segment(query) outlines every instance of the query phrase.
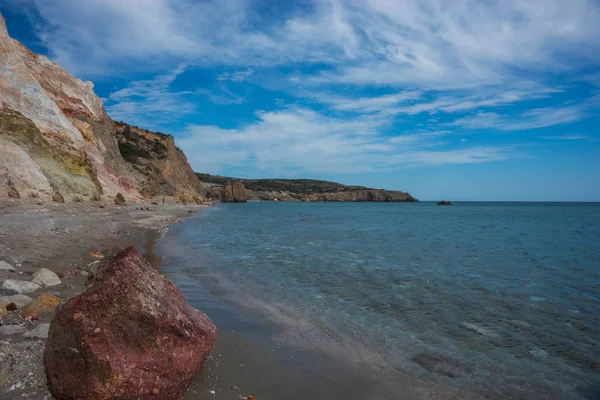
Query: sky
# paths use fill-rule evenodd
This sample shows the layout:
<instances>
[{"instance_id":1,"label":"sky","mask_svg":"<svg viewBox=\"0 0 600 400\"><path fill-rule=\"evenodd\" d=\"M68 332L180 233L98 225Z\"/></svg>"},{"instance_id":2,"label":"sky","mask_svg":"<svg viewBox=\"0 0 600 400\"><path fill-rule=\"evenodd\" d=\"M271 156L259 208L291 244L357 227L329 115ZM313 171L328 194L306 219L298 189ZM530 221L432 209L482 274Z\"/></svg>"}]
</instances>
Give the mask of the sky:
<instances>
[{"instance_id":1,"label":"sky","mask_svg":"<svg viewBox=\"0 0 600 400\"><path fill-rule=\"evenodd\" d=\"M247 178L314 178L372 187L407 191L421 200L552 201L600 201L600 0L303 0L293 1L265 0L0 0L0 11L5 17L10 35L38 53L46 55L83 80L92 80L111 118L173 135L195 171Z\"/></svg>"}]
</instances>

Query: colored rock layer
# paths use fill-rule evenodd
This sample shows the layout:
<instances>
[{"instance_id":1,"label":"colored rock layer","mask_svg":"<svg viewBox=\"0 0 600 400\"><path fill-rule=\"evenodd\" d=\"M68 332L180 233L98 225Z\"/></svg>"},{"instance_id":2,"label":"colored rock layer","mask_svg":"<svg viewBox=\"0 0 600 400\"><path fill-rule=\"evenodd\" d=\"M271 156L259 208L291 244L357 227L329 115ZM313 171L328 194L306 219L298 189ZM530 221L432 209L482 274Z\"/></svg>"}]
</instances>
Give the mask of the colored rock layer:
<instances>
[{"instance_id":1,"label":"colored rock layer","mask_svg":"<svg viewBox=\"0 0 600 400\"><path fill-rule=\"evenodd\" d=\"M207 316L189 305L176 285L157 271L132 246L118 253L114 258L103 261L90 276L90 284L83 293L70 299L58 309L51 323L44 356L44 363L51 391L58 399L180 399L196 375L202 369L204 361L214 345L217 331L215 326Z\"/></svg>"},{"instance_id":2,"label":"colored rock layer","mask_svg":"<svg viewBox=\"0 0 600 400\"><path fill-rule=\"evenodd\" d=\"M202 195L202 188L188 182L197 182L187 161L175 147L172 137L166 135L161 142L168 156L151 158L145 163L154 171L150 175L136 168L137 163L132 163L123 157L117 136L118 125L107 115L101 100L94 92L92 83L79 80L68 73L65 69L43 56L35 54L17 41L9 37L3 17L0 14L0 197L20 193L21 198L30 196L59 202L80 199L113 199L119 191L128 199L140 198L141 194L160 195L187 194L191 196Z\"/></svg>"}]
</instances>

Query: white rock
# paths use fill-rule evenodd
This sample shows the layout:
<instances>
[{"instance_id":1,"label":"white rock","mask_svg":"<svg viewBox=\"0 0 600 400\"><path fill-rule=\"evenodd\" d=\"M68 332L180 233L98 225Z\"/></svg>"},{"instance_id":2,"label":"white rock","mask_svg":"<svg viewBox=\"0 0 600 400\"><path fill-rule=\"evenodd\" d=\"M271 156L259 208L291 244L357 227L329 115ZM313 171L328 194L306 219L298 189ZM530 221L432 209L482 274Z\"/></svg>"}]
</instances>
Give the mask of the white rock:
<instances>
[{"instance_id":1,"label":"white rock","mask_svg":"<svg viewBox=\"0 0 600 400\"><path fill-rule=\"evenodd\" d=\"M23 334L23 336L27 337L40 338L46 339L48 338L48 334L50 323L43 323L38 325L32 330L28 331Z\"/></svg>"},{"instance_id":2,"label":"white rock","mask_svg":"<svg viewBox=\"0 0 600 400\"><path fill-rule=\"evenodd\" d=\"M34 273L32 282L40 286L53 286L57 285L61 283L61 281L57 275L52 271L45 268L41 268L40 270Z\"/></svg>"},{"instance_id":3,"label":"white rock","mask_svg":"<svg viewBox=\"0 0 600 400\"><path fill-rule=\"evenodd\" d=\"M19 325L4 325L0 327L0 334L3 335L10 335L22 333L27 329L23 326Z\"/></svg>"},{"instance_id":4,"label":"white rock","mask_svg":"<svg viewBox=\"0 0 600 400\"><path fill-rule=\"evenodd\" d=\"M34 283L20 280L9 279L5 280L2 287L5 289L14 290L20 294L33 292L40 288L40 286Z\"/></svg>"},{"instance_id":5,"label":"white rock","mask_svg":"<svg viewBox=\"0 0 600 400\"><path fill-rule=\"evenodd\" d=\"M16 304L18 309L20 309L28 305L33 299L25 295L19 294L17 295L0 297L0 303L5 303L7 304L13 302Z\"/></svg>"},{"instance_id":6,"label":"white rock","mask_svg":"<svg viewBox=\"0 0 600 400\"><path fill-rule=\"evenodd\" d=\"M15 271L15 268L11 265L8 263L4 261L0 261L0 270L11 271Z\"/></svg>"}]
</instances>

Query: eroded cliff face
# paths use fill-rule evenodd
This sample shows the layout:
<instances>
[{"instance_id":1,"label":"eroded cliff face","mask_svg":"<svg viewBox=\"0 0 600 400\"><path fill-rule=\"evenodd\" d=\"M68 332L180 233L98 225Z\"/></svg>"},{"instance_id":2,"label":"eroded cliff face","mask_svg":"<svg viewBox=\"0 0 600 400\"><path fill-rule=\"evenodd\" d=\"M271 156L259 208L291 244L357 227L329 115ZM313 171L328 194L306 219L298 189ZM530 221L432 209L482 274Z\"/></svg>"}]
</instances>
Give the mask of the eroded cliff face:
<instances>
[{"instance_id":1,"label":"eroded cliff face","mask_svg":"<svg viewBox=\"0 0 600 400\"><path fill-rule=\"evenodd\" d=\"M132 165L135 170L144 177L139 186L141 194L146 197L162 196L164 195L181 197L188 201L198 201L194 198L203 197L204 189L188 162L184 153L176 147L173 137L159 132L152 132L123 123L117 123L117 132L118 146L121 156Z\"/></svg>"},{"instance_id":2,"label":"eroded cliff face","mask_svg":"<svg viewBox=\"0 0 600 400\"><path fill-rule=\"evenodd\" d=\"M10 188L15 188L21 195L50 199L57 191L67 200L110 199L120 192L129 200L141 199L143 195L187 195L191 197L201 195L202 191L184 155L176 148L172 137L159 137L159 141L166 149L166 155L152 153L150 161L143 165L152 171L140 168L140 162L123 159L117 138L117 125L107 114L100 99L94 92L93 83L82 81L72 76L62 67L43 56L35 54L17 41L9 37L3 17L0 14L0 196L5 196Z\"/></svg>"}]
</instances>

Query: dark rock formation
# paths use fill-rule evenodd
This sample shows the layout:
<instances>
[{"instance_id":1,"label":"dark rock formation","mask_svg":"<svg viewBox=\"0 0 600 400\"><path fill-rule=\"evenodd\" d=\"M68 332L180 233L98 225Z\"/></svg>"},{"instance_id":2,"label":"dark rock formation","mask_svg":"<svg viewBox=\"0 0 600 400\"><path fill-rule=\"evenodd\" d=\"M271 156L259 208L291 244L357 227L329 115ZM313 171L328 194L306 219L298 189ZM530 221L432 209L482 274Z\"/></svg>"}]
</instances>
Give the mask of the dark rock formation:
<instances>
[{"instance_id":1,"label":"dark rock formation","mask_svg":"<svg viewBox=\"0 0 600 400\"><path fill-rule=\"evenodd\" d=\"M59 192L55 192L52 197L53 202L64 203L65 201L63 197Z\"/></svg>"},{"instance_id":2,"label":"dark rock formation","mask_svg":"<svg viewBox=\"0 0 600 400\"><path fill-rule=\"evenodd\" d=\"M117 126L117 136L119 149L122 157L132 165L134 169L144 177L144 182L141 186L140 191L145 197L166 196L186 197L186 202L193 202L193 196L204 198L204 188L195 175L184 153L176 146L172 136L158 132L152 132L120 122Z\"/></svg>"},{"instance_id":3,"label":"dark rock formation","mask_svg":"<svg viewBox=\"0 0 600 400\"><path fill-rule=\"evenodd\" d=\"M453 204L449 201L447 200L443 200L439 202L438 201L437 205L441 205L446 206L452 205Z\"/></svg>"},{"instance_id":4,"label":"dark rock formation","mask_svg":"<svg viewBox=\"0 0 600 400\"><path fill-rule=\"evenodd\" d=\"M404 192L396 191L379 190L373 189L369 189L367 190L354 190L329 193L325 193L303 196L301 200L304 201L339 202L413 202L418 201L409 194Z\"/></svg>"},{"instance_id":5,"label":"dark rock formation","mask_svg":"<svg viewBox=\"0 0 600 400\"><path fill-rule=\"evenodd\" d=\"M116 197L115 195L114 203L117 205L123 206L127 203L126 202L123 195L121 193L117 193Z\"/></svg>"},{"instance_id":6,"label":"dark rock formation","mask_svg":"<svg viewBox=\"0 0 600 400\"><path fill-rule=\"evenodd\" d=\"M14 187L10 187L8 191L8 196L12 198L20 199L20 194Z\"/></svg>"},{"instance_id":7,"label":"dark rock formation","mask_svg":"<svg viewBox=\"0 0 600 400\"><path fill-rule=\"evenodd\" d=\"M44 355L44 362L51 392L59 399L180 399L196 375L202 368L205 359L214 345L216 337L216 328L207 316L189 305L176 285L157 271L132 246L119 252L114 258L103 261L89 277L89 285L83 293L68 300L56 313L51 324Z\"/></svg>"},{"instance_id":8,"label":"dark rock formation","mask_svg":"<svg viewBox=\"0 0 600 400\"><path fill-rule=\"evenodd\" d=\"M224 186L222 190L222 194L221 199L224 202L246 202L248 199L248 193L244 186L242 182L238 181L228 181Z\"/></svg>"},{"instance_id":9,"label":"dark rock formation","mask_svg":"<svg viewBox=\"0 0 600 400\"><path fill-rule=\"evenodd\" d=\"M359 186L349 186L334 182L306 179L243 179L218 176L208 174L196 173L197 177L202 181L207 188L209 198L230 201L231 196L224 196L229 190L228 185L232 182L240 182L247 191L246 200L281 201L314 201L351 202L364 201L387 202L418 202L418 200L406 192L375 189Z\"/></svg>"}]
</instances>

